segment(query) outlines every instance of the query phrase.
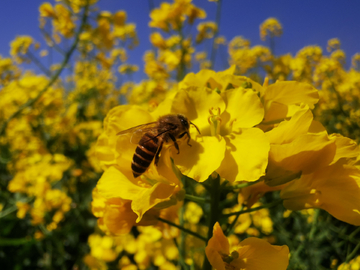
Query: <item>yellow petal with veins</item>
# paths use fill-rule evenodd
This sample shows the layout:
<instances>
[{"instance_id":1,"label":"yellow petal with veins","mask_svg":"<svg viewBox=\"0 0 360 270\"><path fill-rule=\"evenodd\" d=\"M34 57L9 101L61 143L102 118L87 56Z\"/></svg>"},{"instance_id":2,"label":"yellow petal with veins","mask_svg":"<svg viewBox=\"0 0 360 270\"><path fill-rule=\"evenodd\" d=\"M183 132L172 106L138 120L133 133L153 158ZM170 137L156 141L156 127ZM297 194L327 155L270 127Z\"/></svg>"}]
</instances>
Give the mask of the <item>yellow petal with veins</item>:
<instances>
[{"instance_id":1,"label":"yellow petal with veins","mask_svg":"<svg viewBox=\"0 0 360 270\"><path fill-rule=\"evenodd\" d=\"M300 82L290 81L279 81L273 84L266 88L265 93L263 97L265 102L270 101L288 105L297 104L303 103L307 105L312 109L314 108L314 104L318 103L319 97L318 90L310 84Z\"/></svg>"},{"instance_id":2,"label":"yellow petal with veins","mask_svg":"<svg viewBox=\"0 0 360 270\"><path fill-rule=\"evenodd\" d=\"M360 171L358 168L344 164L341 160L334 164L322 168L311 174L305 175L299 179L291 182L281 191L281 198L284 199L284 206L291 210L299 210L309 208L320 208L325 210L333 216L338 219L356 226L360 226Z\"/></svg>"},{"instance_id":3,"label":"yellow petal with veins","mask_svg":"<svg viewBox=\"0 0 360 270\"><path fill-rule=\"evenodd\" d=\"M190 142L192 146L191 147L184 143L179 154L176 154L176 149L173 153L174 162L181 172L187 176L201 182L205 181L209 176L211 174L218 169L224 157L225 153L226 145L225 141L221 136L220 138L213 136L206 136L200 137L200 136Z\"/></svg>"},{"instance_id":4,"label":"yellow petal with veins","mask_svg":"<svg viewBox=\"0 0 360 270\"><path fill-rule=\"evenodd\" d=\"M236 249L238 254L239 258L230 263L235 269L260 270L266 269L273 270L286 270L289 262L289 249L286 245L282 246L276 246L271 244L265 240L253 237L251 237L241 241Z\"/></svg>"},{"instance_id":5,"label":"yellow petal with veins","mask_svg":"<svg viewBox=\"0 0 360 270\"><path fill-rule=\"evenodd\" d=\"M184 90L180 90L175 97L172 106L172 113L179 113L183 114L189 118L200 130L202 135L210 135L210 128L208 118L210 115L209 110L213 110L223 112L225 109L225 103L221 97L218 93L214 91L204 87L205 88L191 88Z\"/></svg>"},{"instance_id":6,"label":"yellow petal with veins","mask_svg":"<svg viewBox=\"0 0 360 270\"><path fill-rule=\"evenodd\" d=\"M258 124L263 120L264 114L264 109L262 104L256 92L251 89L244 89L239 88L235 89L227 90L221 94L226 104L226 112L222 117L222 121L230 123L233 121L232 126L232 131L238 132L240 128L249 128L253 127Z\"/></svg>"},{"instance_id":7,"label":"yellow petal with veins","mask_svg":"<svg viewBox=\"0 0 360 270\"><path fill-rule=\"evenodd\" d=\"M174 185L171 185L164 183L159 182L150 188L144 189L141 192L137 193L135 197L133 197L132 206L131 204L132 209L138 216L136 222L139 222L142 218L146 211L152 208L158 204L163 202L170 201L170 198L179 187Z\"/></svg>"},{"instance_id":8,"label":"yellow petal with veins","mask_svg":"<svg viewBox=\"0 0 360 270\"><path fill-rule=\"evenodd\" d=\"M297 138L300 135L306 134L308 131L313 119L313 115L307 106L295 113L293 117L288 121L282 121L279 125L268 132L265 133L269 140L271 144L285 144L290 142Z\"/></svg>"},{"instance_id":9,"label":"yellow petal with veins","mask_svg":"<svg viewBox=\"0 0 360 270\"><path fill-rule=\"evenodd\" d=\"M221 176L229 181L255 181L265 174L265 170L268 163L268 155L270 147L268 140L265 135L264 132L257 128L253 128L249 129L245 129L239 134L233 133L225 137L227 149L221 166L216 170Z\"/></svg>"},{"instance_id":10,"label":"yellow petal with veins","mask_svg":"<svg viewBox=\"0 0 360 270\"><path fill-rule=\"evenodd\" d=\"M148 188L138 186L136 183L131 181L133 178L129 178L122 173L117 167L111 166L104 172L97 185L98 194L102 197L106 199L115 198L120 198L128 200L132 200L135 196L141 192L145 192L143 191Z\"/></svg>"},{"instance_id":11,"label":"yellow petal with veins","mask_svg":"<svg viewBox=\"0 0 360 270\"><path fill-rule=\"evenodd\" d=\"M130 143L130 138L131 134L122 136L117 135L120 131L128 129L138 125L143 124L154 121L150 114L139 106L129 105L121 105L110 110L106 117L104 121L104 132L100 136L97 142L96 149L96 156L100 161L103 167L110 166L116 164L116 160L119 156L119 154L123 151L122 147L128 147ZM124 143L119 145L117 140L121 137Z\"/></svg>"}]
</instances>

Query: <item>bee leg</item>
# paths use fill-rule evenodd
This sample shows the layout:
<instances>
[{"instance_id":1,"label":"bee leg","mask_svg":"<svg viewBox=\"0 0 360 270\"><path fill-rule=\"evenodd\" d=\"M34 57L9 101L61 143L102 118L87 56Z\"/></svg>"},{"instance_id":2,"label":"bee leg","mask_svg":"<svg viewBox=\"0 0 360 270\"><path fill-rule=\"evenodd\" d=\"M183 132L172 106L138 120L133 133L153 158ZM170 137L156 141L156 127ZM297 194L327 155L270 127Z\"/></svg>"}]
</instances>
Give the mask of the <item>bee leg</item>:
<instances>
[{"instance_id":1,"label":"bee leg","mask_svg":"<svg viewBox=\"0 0 360 270\"><path fill-rule=\"evenodd\" d=\"M179 146L177 142L176 143L176 138L171 134L170 133L168 134L170 138L174 143L176 149L177 149L179 155L180 150L179 152ZM183 135L182 134L178 137L181 138Z\"/></svg>"},{"instance_id":2,"label":"bee leg","mask_svg":"<svg viewBox=\"0 0 360 270\"><path fill-rule=\"evenodd\" d=\"M191 138L189 132L185 132L181 134L180 134L179 138L181 138L185 136L186 134L188 137L187 144L190 146L192 146L189 142Z\"/></svg>"},{"instance_id":3,"label":"bee leg","mask_svg":"<svg viewBox=\"0 0 360 270\"><path fill-rule=\"evenodd\" d=\"M160 157L159 156L162 149L163 143L164 142L161 142L159 147L156 153L155 157L155 161L154 162L157 167L158 163Z\"/></svg>"},{"instance_id":4,"label":"bee leg","mask_svg":"<svg viewBox=\"0 0 360 270\"><path fill-rule=\"evenodd\" d=\"M187 144L190 146L192 146L189 142L191 138L189 132L186 132L186 133L188 137Z\"/></svg>"}]
</instances>

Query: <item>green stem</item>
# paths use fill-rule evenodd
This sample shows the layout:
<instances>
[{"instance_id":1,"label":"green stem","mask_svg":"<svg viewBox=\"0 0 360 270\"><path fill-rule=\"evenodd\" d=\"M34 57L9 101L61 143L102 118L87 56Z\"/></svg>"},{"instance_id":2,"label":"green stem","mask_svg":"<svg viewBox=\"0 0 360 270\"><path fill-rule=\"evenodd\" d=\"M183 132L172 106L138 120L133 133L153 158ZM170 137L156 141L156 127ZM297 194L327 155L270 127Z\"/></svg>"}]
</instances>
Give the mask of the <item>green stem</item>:
<instances>
[{"instance_id":1,"label":"green stem","mask_svg":"<svg viewBox=\"0 0 360 270\"><path fill-rule=\"evenodd\" d=\"M192 195L186 194L185 195L185 199L199 204L203 204L207 202L209 201L204 198Z\"/></svg>"},{"instance_id":2,"label":"green stem","mask_svg":"<svg viewBox=\"0 0 360 270\"><path fill-rule=\"evenodd\" d=\"M224 234L226 235L224 236L228 236L232 230L236 223L240 215L242 215L239 213L243 211L239 211L238 213L231 224L229 226Z\"/></svg>"},{"instance_id":3,"label":"green stem","mask_svg":"<svg viewBox=\"0 0 360 270\"><path fill-rule=\"evenodd\" d=\"M244 188L251 186L258 183L262 181L262 179L259 179L259 180L252 182L248 182L235 185L228 187L226 187L226 189L230 189L232 190Z\"/></svg>"},{"instance_id":4,"label":"green stem","mask_svg":"<svg viewBox=\"0 0 360 270\"><path fill-rule=\"evenodd\" d=\"M314 213L313 220L311 228L309 235L309 240L312 241L314 237L317 230L318 218L320 210L321 209L314 209Z\"/></svg>"},{"instance_id":5,"label":"green stem","mask_svg":"<svg viewBox=\"0 0 360 270\"><path fill-rule=\"evenodd\" d=\"M87 5L85 7L81 22L81 24L77 33L76 34L75 39L71 47L67 53L66 54L62 63L60 67L56 72L50 79L50 80L46 86L38 93L36 97L28 101L19 107L19 109L10 116L3 124L0 130L0 136L4 134L7 126L10 121L14 118L18 116L25 108L33 106L40 97L53 85L60 75L65 67L68 63L72 54L75 50L80 39L80 35L83 31L85 27L87 20L88 16L87 15L89 7L89 1L87 1Z\"/></svg>"},{"instance_id":6,"label":"green stem","mask_svg":"<svg viewBox=\"0 0 360 270\"><path fill-rule=\"evenodd\" d=\"M26 244L31 242L35 242L38 241L32 238L24 237L26 238L15 238L11 239L7 238L0 238L0 246L18 246Z\"/></svg>"},{"instance_id":7,"label":"green stem","mask_svg":"<svg viewBox=\"0 0 360 270\"><path fill-rule=\"evenodd\" d=\"M220 176L218 175L217 174L216 178L209 179L211 180L211 194L210 211L208 227L208 231L207 242L212 237L213 233L213 228L215 224L219 219L219 216L221 212L221 209L219 209L220 195ZM203 266L203 270L210 270L213 268L205 255Z\"/></svg>"},{"instance_id":8,"label":"green stem","mask_svg":"<svg viewBox=\"0 0 360 270\"><path fill-rule=\"evenodd\" d=\"M16 211L17 210L17 206L15 205L12 206L0 212L0 219Z\"/></svg>"},{"instance_id":9,"label":"green stem","mask_svg":"<svg viewBox=\"0 0 360 270\"><path fill-rule=\"evenodd\" d=\"M279 199L267 204L254 208L252 208L245 210L240 211L227 214L221 215L224 217L229 217L235 215L240 215L246 213L257 211L266 208L271 208L277 205L283 201L282 199Z\"/></svg>"},{"instance_id":10,"label":"green stem","mask_svg":"<svg viewBox=\"0 0 360 270\"><path fill-rule=\"evenodd\" d=\"M181 231L180 234L180 244L178 247L180 262L181 264L186 265L185 261L184 259L186 255L185 252L185 247L186 233L183 231ZM185 209L184 205L182 206L180 210L179 221L181 227L184 228L185 221L184 218L185 213ZM182 178L183 182L182 180L184 190L186 190L187 183L185 178ZM175 166L173 162L173 159L172 161L172 165ZM188 194L185 194L185 198L186 196Z\"/></svg>"},{"instance_id":11,"label":"green stem","mask_svg":"<svg viewBox=\"0 0 360 270\"><path fill-rule=\"evenodd\" d=\"M349 236L350 240L352 238L360 231L360 227L357 228L357 229L352 232Z\"/></svg>"},{"instance_id":12,"label":"green stem","mask_svg":"<svg viewBox=\"0 0 360 270\"><path fill-rule=\"evenodd\" d=\"M347 262L349 262L357 253L360 247L360 243L357 244L357 245L349 255L347 256L346 261Z\"/></svg>"},{"instance_id":13,"label":"green stem","mask_svg":"<svg viewBox=\"0 0 360 270\"><path fill-rule=\"evenodd\" d=\"M157 217L158 220L162 222L177 228L195 237L196 237L201 240L205 242L207 241L207 238L204 237L197 233L185 228L170 221L163 219L159 217Z\"/></svg>"},{"instance_id":14,"label":"green stem","mask_svg":"<svg viewBox=\"0 0 360 270\"><path fill-rule=\"evenodd\" d=\"M16 205L13 205L4 210L0 211L0 219L14 212L18 209ZM31 201L35 198L31 197L29 197L26 199L21 201L21 202L26 203L32 202Z\"/></svg>"},{"instance_id":15,"label":"green stem","mask_svg":"<svg viewBox=\"0 0 360 270\"><path fill-rule=\"evenodd\" d=\"M52 74L51 71L46 68L39 60L39 59L34 56L31 52L32 51L28 51L26 54L30 60L34 63L41 69L43 73L45 73L47 77L51 77Z\"/></svg>"}]
</instances>

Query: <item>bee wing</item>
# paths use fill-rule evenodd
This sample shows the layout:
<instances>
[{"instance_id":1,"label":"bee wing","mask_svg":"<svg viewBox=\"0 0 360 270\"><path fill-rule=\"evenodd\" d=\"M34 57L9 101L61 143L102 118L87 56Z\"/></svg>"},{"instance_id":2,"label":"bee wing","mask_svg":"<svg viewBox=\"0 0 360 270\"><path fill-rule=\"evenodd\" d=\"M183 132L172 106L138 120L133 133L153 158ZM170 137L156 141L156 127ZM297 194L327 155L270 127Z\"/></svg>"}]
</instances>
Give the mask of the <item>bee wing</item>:
<instances>
[{"instance_id":1,"label":"bee wing","mask_svg":"<svg viewBox=\"0 0 360 270\"><path fill-rule=\"evenodd\" d=\"M123 130L116 134L119 135L126 135L130 136L130 142L136 144L138 144L141 139L145 133L150 131L157 127L158 122L150 122L152 123L148 123L136 126L129 129Z\"/></svg>"}]
</instances>

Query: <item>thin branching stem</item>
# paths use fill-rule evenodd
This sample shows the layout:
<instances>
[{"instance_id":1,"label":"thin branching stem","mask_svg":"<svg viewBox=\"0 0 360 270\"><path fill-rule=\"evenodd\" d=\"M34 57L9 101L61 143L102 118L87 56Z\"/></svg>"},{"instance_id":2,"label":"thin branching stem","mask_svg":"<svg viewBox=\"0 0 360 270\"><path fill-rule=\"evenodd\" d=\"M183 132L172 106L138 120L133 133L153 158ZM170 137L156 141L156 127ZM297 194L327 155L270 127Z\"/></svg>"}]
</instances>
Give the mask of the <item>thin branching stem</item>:
<instances>
[{"instance_id":1,"label":"thin branching stem","mask_svg":"<svg viewBox=\"0 0 360 270\"><path fill-rule=\"evenodd\" d=\"M281 198L270 203L262 205L262 206L257 207L244 210L231 213L222 215L224 217L229 217L235 215L240 215L246 213L257 211L266 208L271 208L277 205L283 201Z\"/></svg>"},{"instance_id":2,"label":"thin branching stem","mask_svg":"<svg viewBox=\"0 0 360 270\"><path fill-rule=\"evenodd\" d=\"M238 213L232 222L228 227L225 233L224 232L225 236L228 236L232 230L236 223L238 219L241 214L242 211L238 211Z\"/></svg>"},{"instance_id":3,"label":"thin branching stem","mask_svg":"<svg viewBox=\"0 0 360 270\"><path fill-rule=\"evenodd\" d=\"M348 256L347 255L346 262L349 262L357 253L358 255L358 250L360 249L360 241Z\"/></svg>"},{"instance_id":4,"label":"thin branching stem","mask_svg":"<svg viewBox=\"0 0 360 270\"><path fill-rule=\"evenodd\" d=\"M220 213L221 213L221 209L219 208L220 198L220 194L221 190L220 186L220 176L216 174L216 178L215 176L210 178L211 184L211 188L210 193L211 199L210 206L210 210L208 222L208 230L207 243L213 235L213 228L215 224L219 219ZM212 267L207 257L205 256L202 270L208 270L212 269Z\"/></svg>"},{"instance_id":5,"label":"thin branching stem","mask_svg":"<svg viewBox=\"0 0 360 270\"><path fill-rule=\"evenodd\" d=\"M182 231L186 232L186 233L198 238L199 239L205 242L207 241L207 238L202 236L199 234L183 227L172 222L161 218L159 217L157 217L158 220L162 222L177 228L181 230Z\"/></svg>"},{"instance_id":6,"label":"thin branching stem","mask_svg":"<svg viewBox=\"0 0 360 270\"><path fill-rule=\"evenodd\" d=\"M262 179L260 180L260 179L253 182L248 182L235 185L227 187L225 188L228 189L234 190L248 187L258 183L262 181Z\"/></svg>"},{"instance_id":7,"label":"thin branching stem","mask_svg":"<svg viewBox=\"0 0 360 270\"><path fill-rule=\"evenodd\" d=\"M31 53L31 51L28 51L26 54L31 61L38 66L43 73L46 73L44 74L48 77L51 77L52 74L50 70L45 67L39 60L38 58Z\"/></svg>"},{"instance_id":8,"label":"thin branching stem","mask_svg":"<svg viewBox=\"0 0 360 270\"><path fill-rule=\"evenodd\" d=\"M204 198L192 195L186 194L185 195L185 199L186 199L193 202L200 204L204 204L205 203L210 201Z\"/></svg>"}]
</instances>

